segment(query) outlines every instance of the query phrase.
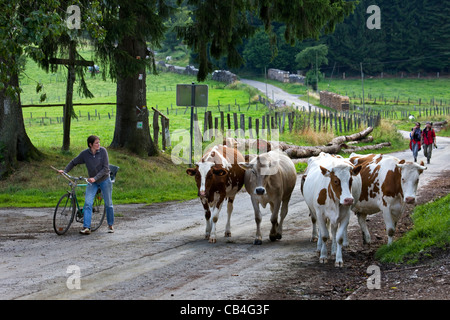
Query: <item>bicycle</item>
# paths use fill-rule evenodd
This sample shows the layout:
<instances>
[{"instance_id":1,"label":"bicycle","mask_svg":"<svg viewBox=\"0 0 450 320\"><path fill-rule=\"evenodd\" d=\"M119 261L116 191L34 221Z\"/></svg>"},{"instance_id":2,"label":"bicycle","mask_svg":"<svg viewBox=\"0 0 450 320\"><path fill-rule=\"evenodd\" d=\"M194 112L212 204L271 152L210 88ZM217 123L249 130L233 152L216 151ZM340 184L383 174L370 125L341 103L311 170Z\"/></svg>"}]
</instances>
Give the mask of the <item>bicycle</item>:
<instances>
[{"instance_id":1,"label":"bicycle","mask_svg":"<svg viewBox=\"0 0 450 320\"><path fill-rule=\"evenodd\" d=\"M71 190L66 192L59 200L55 208L53 219L53 227L56 234L61 235L66 233L75 219L76 222L83 223L83 208L80 208L76 191L77 187L86 187L89 183L85 177L74 177L64 173L60 174L69 181L69 186ZM91 231L96 231L102 224L106 215L106 209L104 205L103 198L100 188L99 188L95 196L92 210ZM109 165L110 171L110 177L113 184L119 167L113 165ZM80 182L85 180L86 184L80 184ZM59 171L53 167L51 168L57 171Z\"/></svg>"}]
</instances>

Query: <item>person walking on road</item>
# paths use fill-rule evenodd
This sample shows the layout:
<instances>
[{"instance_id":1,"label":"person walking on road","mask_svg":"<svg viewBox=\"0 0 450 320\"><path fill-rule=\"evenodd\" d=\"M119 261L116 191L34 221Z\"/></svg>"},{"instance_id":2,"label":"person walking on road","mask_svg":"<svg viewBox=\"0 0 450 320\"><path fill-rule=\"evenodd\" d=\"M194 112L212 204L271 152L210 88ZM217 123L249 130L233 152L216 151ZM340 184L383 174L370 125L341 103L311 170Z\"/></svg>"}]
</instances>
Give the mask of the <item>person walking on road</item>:
<instances>
[{"instance_id":1,"label":"person walking on road","mask_svg":"<svg viewBox=\"0 0 450 320\"><path fill-rule=\"evenodd\" d=\"M91 229L92 209L95 196L99 188L101 189L106 209L106 214L109 234L114 232L113 223L114 225L114 212L112 200L112 182L110 178L109 159L107 150L103 147L100 146L100 138L94 135L90 135L87 140L88 148L83 151L67 165L64 170L59 170L59 173L67 173L77 165L81 164L85 164L87 168L89 177L88 180L89 183L86 188L84 211L83 227L80 233L83 234L91 234Z\"/></svg>"},{"instance_id":2,"label":"person walking on road","mask_svg":"<svg viewBox=\"0 0 450 320\"><path fill-rule=\"evenodd\" d=\"M426 122L426 126L424 130L422 131L421 140L422 146L423 144L424 155L427 159L427 164L430 164L431 154L432 156L432 149L434 145L436 148L436 135L431 122Z\"/></svg>"},{"instance_id":3,"label":"person walking on road","mask_svg":"<svg viewBox=\"0 0 450 320\"><path fill-rule=\"evenodd\" d=\"M418 121L412 129L410 135L410 148L413 152L414 162L417 162L418 151L420 151L421 147L421 136L422 132L420 128L420 124Z\"/></svg>"}]
</instances>

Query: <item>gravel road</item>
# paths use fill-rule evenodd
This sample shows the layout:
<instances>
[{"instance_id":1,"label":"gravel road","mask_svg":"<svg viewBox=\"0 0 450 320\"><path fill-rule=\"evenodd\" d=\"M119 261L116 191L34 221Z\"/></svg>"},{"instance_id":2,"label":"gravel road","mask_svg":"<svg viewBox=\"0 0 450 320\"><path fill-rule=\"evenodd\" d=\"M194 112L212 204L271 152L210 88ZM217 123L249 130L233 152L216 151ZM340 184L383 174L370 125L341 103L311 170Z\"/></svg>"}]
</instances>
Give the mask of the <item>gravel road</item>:
<instances>
[{"instance_id":1,"label":"gravel road","mask_svg":"<svg viewBox=\"0 0 450 320\"><path fill-rule=\"evenodd\" d=\"M283 239L272 243L268 238L270 227L270 213L268 208L264 209L262 227L263 243L260 247L252 244L255 231L254 215L249 196L244 192L239 193L235 201L231 227L232 239L223 237L227 215L222 210L218 225L218 241L214 245L203 239L205 226L202 207L198 199L181 203L167 203L147 206L143 205L116 205L116 233L108 234L105 226L88 236L79 235L78 231L80 226L74 224L65 236L57 236L52 229L52 208L44 209L0 209L0 299L169 299L198 300L251 299L262 290L269 292L272 284L278 283L294 268L307 268L318 263L314 249L316 245L310 242L311 226L307 208L298 186L298 179L284 225ZM435 149L431 163L421 177L419 188L443 171L450 169L448 158L450 147L450 138L438 138L439 149ZM67 272L70 266L76 266L80 276L79 289L70 289L73 279L78 273ZM394 155L411 161L412 156L409 150ZM356 217L352 215L350 225L357 225Z\"/></svg>"},{"instance_id":2,"label":"gravel road","mask_svg":"<svg viewBox=\"0 0 450 320\"><path fill-rule=\"evenodd\" d=\"M240 79L241 82L247 84L256 88L264 94L267 93L268 97L274 101L282 100L286 101L286 105L290 106L292 105L301 107L305 107L308 111L308 102L301 100L298 97L301 95L296 95L290 94L275 86L258 81L245 79ZM315 110L317 107L311 104L310 103L312 110ZM267 85L267 91L265 90Z\"/></svg>"}]
</instances>

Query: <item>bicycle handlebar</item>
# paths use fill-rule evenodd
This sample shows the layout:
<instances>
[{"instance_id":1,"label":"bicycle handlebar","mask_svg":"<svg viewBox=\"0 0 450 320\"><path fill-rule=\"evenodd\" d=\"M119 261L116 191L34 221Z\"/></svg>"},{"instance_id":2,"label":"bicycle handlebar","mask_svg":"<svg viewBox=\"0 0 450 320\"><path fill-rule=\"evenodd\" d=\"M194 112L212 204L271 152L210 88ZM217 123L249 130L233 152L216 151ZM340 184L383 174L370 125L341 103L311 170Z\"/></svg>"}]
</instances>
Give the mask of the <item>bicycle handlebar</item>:
<instances>
[{"instance_id":1,"label":"bicycle handlebar","mask_svg":"<svg viewBox=\"0 0 450 320\"><path fill-rule=\"evenodd\" d=\"M79 177L75 177L71 176L65 172L60 173L58 169L57 169L52 166L51 167L52 169L56 171L68 180L71 182L69 183L75 183L76 181L80 181L84 180L86 183L90 184L90 183L87 178L81 176Z\"/></svg>"}]
</instances>

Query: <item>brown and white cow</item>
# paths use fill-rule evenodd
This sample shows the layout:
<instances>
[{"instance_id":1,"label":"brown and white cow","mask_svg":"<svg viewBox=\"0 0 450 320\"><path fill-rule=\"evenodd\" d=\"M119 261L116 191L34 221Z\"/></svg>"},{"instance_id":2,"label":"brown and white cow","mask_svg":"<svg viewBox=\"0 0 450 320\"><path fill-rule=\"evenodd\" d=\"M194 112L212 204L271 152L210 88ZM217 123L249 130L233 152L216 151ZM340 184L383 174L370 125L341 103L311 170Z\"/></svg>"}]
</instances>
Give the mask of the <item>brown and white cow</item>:
<instances>
[{"instance_id":1,"label":"brown and white cow","mask_svg":"<svg viewBox=\"0 0 450 320\"><path fill-rule=\"evenodd\" d=\"M353 210L357 214L359 223L363 234L363 243L371 243L370 235L367 228L366 219L367 215L373 214L381 211L385 222L388 239L388 244L392 243L396 225L404 209L406 203L410 204L415 202L417 188L420 174L427 169L422 161L420 164L405 161L389 155L377 155L373 154L365 155L360 155L353 153L350 156L350 160L353 164L363 166L360 173L362 181L362 189L359 201Z\"/></svg>"},{"instance_id":2,"label":"brown and white cow","mask_svg":"<svg viewBox=\"0 0 450 320\"><path fill-rule=\"evenodd\" d=\"M246 170L245 175L245 185L246 191L250 194L252 203L254 209L256 225L256 236L253 244L259 245L262 244L262 238L260 226L262 218L259 203L265 208L267 204L270 204L272 214L271 219L272 226L269 237L272 242L282 238L282 224L288 212L288 205L291 195L296 183L297 176L295 167L291 159L281 152L277 150L256 156L249 162L243 162L238 164ZM280 211L280 221L277 220Z\"/></svg>"},{"instance_id":3,"label":"brown and white cow","mask_svg":"<svg viewBox=\"0 0 450 320\"><path fill-rule=\"evenodd\" d=\"M186 170L187 174L194 177L198 188L198 196L199 196L205 211L206 227L205 237L211 243L216 243L216 225L222 205L225 199L228 199L227 208L228 217L225 232L225 237L231 237L230 222L231 216L233 209L233 202L236 195L243 185L245 172L237 163L245 160L242 155L237 149L218 144L205 153L201 160L197 163L195 168L190 168Z\"/></svg>"},{"instance_id":4,"label":"brown and white cow","mask_svg":"<svg viewBox=\"0 0 450 320\"><path fill-rule=\"evenodd\" d=\"M355 205L361 191L361 180L359 173L361 166L355 166L340 156L336 156L323 153L316 157L311 157L308 161L308 167L302 179L301 190L310 211L311 217L313 224L313 238L317 236L315 224L317 220L319 227L319 235L318 239L317 250L320 254L319 263L326 263L328 256L326 243L329 238L328 226L331 226L332 240L332 255L336 255L335 262L335 266L343 267L342 246L348 245L347 234L347 229L350 219L351 207Z\"/></svg>"}]
</instances>

